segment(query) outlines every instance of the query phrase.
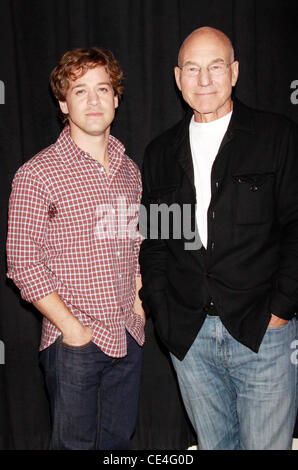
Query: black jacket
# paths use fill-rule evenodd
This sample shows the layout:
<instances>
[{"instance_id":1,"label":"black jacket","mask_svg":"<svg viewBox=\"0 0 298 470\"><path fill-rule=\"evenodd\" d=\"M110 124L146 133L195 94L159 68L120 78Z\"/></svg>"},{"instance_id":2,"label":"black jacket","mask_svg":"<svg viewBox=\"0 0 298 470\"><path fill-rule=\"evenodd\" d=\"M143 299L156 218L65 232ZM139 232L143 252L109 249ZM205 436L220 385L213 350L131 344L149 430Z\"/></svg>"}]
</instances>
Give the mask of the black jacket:
<instances>
[{"instance_id":1,"label":"black jacket","mask_svg":"<svg viewBox=\"0 0 298 470\"><path fill-rule=\"evenodd\" d=\"M140 258L143 287L140 293L145 310L152 315L160 338L172 353L180 359L184 357L195 338L206 317L204 309L212 299L224 325L233 337L254 351L258 351L272 313L284 319L291 319L295 314L298 302L298 138L295 124L280 116L253 110L236 101L230 124L212 168L211 179L211 201L208 212L208 246L186 251L184 233L176 240L173 235L173 224L170 224L169 239L150 239L149 232L141 247ZM192 211L189 217L194 229L196 200L193 169L189 138L190 111L182 121L153 141L146 149L143 166L143 204L147 209L148 231L152 222L149 215L150 204L179 204L182 208L184 204L191 204ZM144 234L144 226L141 222L141 230Z\"/></svg>"}]
</instances>

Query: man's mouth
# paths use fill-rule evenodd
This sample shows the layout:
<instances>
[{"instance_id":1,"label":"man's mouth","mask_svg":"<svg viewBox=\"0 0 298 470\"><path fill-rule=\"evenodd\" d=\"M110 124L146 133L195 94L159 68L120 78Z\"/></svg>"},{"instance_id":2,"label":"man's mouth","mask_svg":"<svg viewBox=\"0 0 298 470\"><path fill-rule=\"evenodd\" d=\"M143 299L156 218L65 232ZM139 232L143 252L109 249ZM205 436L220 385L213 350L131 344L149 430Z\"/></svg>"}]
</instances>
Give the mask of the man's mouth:
<instances>
[{"instance_id":1,"label":"man's mouth","mask_svg":"<svg viewBox=\"0 0 298 470\"><path fill-rule=\"evenodd\" d=\"M196 93L196 95L201 96L208 96L213 95L216 93L214 92L207 92L203 93Z\"/></svg>"},{"instance_id":2,"label":"man's mouth","mask_svg":"<svg viewBox=\"0 0 298 470\"><path fill-rule=\"evenodd\" d=\"M85 114L87 115L85 116L94 117L99 117L103 115L103 113L101 112L90 112Z\"/></svg>"}]
</instances>

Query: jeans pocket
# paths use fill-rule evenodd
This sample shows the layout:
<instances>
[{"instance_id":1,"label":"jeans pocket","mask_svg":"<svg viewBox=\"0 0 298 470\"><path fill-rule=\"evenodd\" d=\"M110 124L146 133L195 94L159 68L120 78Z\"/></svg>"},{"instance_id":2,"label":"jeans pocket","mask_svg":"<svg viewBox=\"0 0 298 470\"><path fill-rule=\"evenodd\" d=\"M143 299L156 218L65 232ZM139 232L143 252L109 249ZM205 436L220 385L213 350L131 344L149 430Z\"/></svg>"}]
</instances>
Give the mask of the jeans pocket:
<instances>
[{"instance_id":1,"label":"jeans pocket","mask_svg":"<svg viewBox=\"0 0 298 470\"><path fill-rule=\"evenodd\" d=\"M87 349L92 344L94 344L92 340L91 339L88 343L78 346L70 345L64 342L63 341L63 336L61 335L58 339L58 341L57 342L62 345L63 348L74 351L81 351Z\"/></svg>"}]
</instances>

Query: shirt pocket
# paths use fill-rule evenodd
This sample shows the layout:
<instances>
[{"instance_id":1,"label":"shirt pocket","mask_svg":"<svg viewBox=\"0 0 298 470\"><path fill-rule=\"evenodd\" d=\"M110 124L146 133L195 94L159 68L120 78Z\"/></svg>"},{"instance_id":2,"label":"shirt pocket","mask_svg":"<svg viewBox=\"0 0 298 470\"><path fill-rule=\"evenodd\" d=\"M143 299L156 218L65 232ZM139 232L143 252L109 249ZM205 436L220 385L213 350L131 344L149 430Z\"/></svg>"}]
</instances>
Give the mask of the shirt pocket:
<instances>
[{"instance_id":1,"label":"shirt pocket","mask_svg":"<svg viewBox=\"0 0 298 470\"><path fill-rule=\"evenodd\" d=\"M256 174L240 174L232 176L235 188L235 218L237 224L263 224L268 223L272 220L274 212L274 173L260 173Z\"/></svg>"}]
</instances>

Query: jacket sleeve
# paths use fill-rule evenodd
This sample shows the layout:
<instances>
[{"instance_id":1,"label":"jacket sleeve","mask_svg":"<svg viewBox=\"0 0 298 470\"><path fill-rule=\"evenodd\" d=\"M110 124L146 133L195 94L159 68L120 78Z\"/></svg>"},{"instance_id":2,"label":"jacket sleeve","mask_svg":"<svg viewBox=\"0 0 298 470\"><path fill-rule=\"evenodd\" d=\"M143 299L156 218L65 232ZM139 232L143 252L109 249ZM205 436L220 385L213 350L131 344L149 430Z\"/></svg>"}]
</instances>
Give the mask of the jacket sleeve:
<instances>
[{"instance_id":1,"label":"jacket sleeve","mask_svg":"<svg viewBox=\"0 0 298 470\"><path fill-rule=\"evenodd\" d=\"M277 171L276 192L277 219L280 229L280 243L279 266L275 278L275 285L271 297L271 313L285 319L290 319L297 310L298 304L298 131L295 125L291 124L284 133L284 136L280 144L279 153L279 167Z\"/></svg>"},{"instance_id":2,"label":"jacket sleeve","mask_svg":"<svg viewBox=\"0 0 298 470\"><path fill-rule=\"evenodd\" d=\"M49 219L48 214L50 203L50 196L43 184L28 171L20 169L17 173L14 179L9 204L9 214L7 244L7 260L8 268L7 277L11 278L20 290L22 298L30 302L36 301L56 290L56 284L50 272L45 266L45 262L47 255L45 248L45 236Z\"/></svg>"},{"instance_id":3,"label":"jacket sleeve","mask_svg":"<svg viewBox=\"0 0 298 470\"><path fill-rule=\"evenodd\" d=\"M139 294L143 304L143 307L147 314L154 313L158 308L161 299L164 295L165 286L167 282L166 275L167 248L165 240L161 239L160 232L157 225L159 222L150 216L150 205L155 202L150 198L151 182L150 173L150 154L147 148L145 155L142 170L143 192L139 224L139 228L144 238L144 240L141 246L139 260L141 269L142 281L142 287ZM153 238L150 238L150 232L158 235Z\"/></svg>"}]
</instances>

